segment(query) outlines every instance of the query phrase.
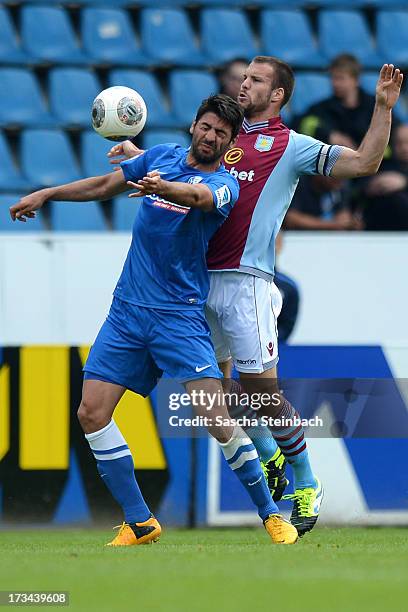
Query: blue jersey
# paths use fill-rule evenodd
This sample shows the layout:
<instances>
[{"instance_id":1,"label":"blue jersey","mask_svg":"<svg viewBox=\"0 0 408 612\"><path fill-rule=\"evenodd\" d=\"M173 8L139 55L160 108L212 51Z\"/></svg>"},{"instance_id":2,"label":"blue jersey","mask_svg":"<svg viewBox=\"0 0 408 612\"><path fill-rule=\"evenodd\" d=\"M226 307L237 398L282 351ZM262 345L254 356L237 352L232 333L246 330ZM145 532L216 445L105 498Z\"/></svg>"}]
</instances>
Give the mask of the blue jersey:
<instances>
[{"instance_id":1,"label":"blue jersey","mask_svg":"<svg viewBox=\"0 0 408 612\"><path fill-rule=\"evenodd\" d=\"M208 294L209 282L206 261L206 253L209 240L228 215L239 195L238 181L229 174L222 164L215 172L207 173L192 167L185 162L189 150L174 144L157 145L137 157L122 162L121 166L126 180L136 181L155 169L160 172L164 180L207 185L213 194L214 208L209 212L176 204L155 195L145 196L134 221L132 241L121 276L117 284L114 295L122 300L135 305L172 310L202 308Z\"/></svg>"}]
</instances>

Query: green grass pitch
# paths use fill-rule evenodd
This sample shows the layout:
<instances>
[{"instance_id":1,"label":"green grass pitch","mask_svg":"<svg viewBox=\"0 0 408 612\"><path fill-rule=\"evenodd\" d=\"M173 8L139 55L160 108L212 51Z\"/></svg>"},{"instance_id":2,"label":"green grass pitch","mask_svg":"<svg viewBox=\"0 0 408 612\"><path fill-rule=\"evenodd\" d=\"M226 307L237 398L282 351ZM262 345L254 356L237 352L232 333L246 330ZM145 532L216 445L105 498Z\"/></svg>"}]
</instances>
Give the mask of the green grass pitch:
<instances>
[{"instance_id":1,"label":"green grass pitch","mask_svg":"<svg viewBox=\"0 0 408 612\"><path fill-rule=\"evenodd\" d=\"M156 610L167 612L241 612L310 611L340 612L362 611L406 610L408 595L408 530L395 528L366 529L360 528L318 528L293 546L273 546L263 529L166 530L157 545L114 549L102 547L112 534L107 530L44 530L0 531L0 590L70 590L70 606L65 610L118 612Z\"/></svg>"}]
</instances>

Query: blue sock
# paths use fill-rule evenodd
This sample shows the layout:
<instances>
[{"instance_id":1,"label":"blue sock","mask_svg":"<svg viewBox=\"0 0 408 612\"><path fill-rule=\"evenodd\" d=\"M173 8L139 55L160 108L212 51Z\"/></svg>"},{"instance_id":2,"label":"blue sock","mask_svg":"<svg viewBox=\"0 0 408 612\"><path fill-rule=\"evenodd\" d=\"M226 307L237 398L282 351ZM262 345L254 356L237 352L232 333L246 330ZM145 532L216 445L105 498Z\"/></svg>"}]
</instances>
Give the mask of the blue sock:
<instances>
[{"instance_id":1,"label":"blue sock","mask_svg":"<svg viewBox=\"0 0 408 612\"><path fill-rule=\"evenodd\" d=\"M294 489L315 488L317 483L311 467L308 454L306 441L304 437L303 425L300 425L278 426L271 428L275 439L280 447L283 454L292 468L294 476ZM291 421L295 418L300 420L300 416L286 398L282 398L282 406L281 410L275 419L286 419Z\"/></svg>"},{"instance_id":2,"label":"blue sock","mask_svg":"<svg viewBox=\"0 0 408 612\"><path fill-rule=\"evenodd\" d=\"M265 463L269 461L276 453L278 446L269 428L265 425L257 425L243 428L252 441L257 451L260 460ZM244 417L251 419L258 419L257 413L249 407L239 403L239 398L243 391L241 384L236 380L231 380L229 389L225 397L227 403L230 416L236 419L244 419ZM227 398L231 398L229 402Z\"/></svg>"},{"instance_id":3,"label":"blue sock","mask_svg":"<svg viewBox=\"0 0 408 612\"><path fill-rule=\"evenodd\" d=\"M263 521L271 514L279 514L279 510L273 501L267 485L255 447L245 433L240 427L235 427L233 435L227 443L219 443L225 458L231 468L237 476L247 491L257 508L260 517Z\"/></svg>"},{"instance_id":4,"label":"blue sock","mask_svg":"<svg viewBox=\"0 0 408 612\"><path fill-rule=\"evenodd\" d=\"M112 495L121 507L124 513L125 522L129 523L144 522L150 517L151 513L143 498L135 477L133 459L126 441L115 423L112 419L107 426L93 433L85 435L97 462L98 471Z\"/></svg>"}]
</instances>

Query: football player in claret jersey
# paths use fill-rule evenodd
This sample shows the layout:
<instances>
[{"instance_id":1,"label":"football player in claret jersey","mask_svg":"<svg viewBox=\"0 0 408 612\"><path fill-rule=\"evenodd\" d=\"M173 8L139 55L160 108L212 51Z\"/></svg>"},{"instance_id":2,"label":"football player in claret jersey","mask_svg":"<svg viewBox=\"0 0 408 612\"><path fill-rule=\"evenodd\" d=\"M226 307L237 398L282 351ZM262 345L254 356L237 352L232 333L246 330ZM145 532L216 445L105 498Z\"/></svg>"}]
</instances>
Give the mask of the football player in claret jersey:
<instances>
[{"instance_id":1,"label":"football player in claret jersey","mask_svg":"<svg viewBox=\"0 0 408 612\"><path fill-rule=\"evenodd\" d=\"M132 187L136 190L130 197L142 197L143 201L135 220L132 241L114 296L108 316L94 343L85 366L83 394L78 416L102 478L124 513L124 521L118 534L110 544L114 546L139 545L158 540L162 529L145 502L135 478L133 459L126 441L111 417L126 388L145 396L150 394L164 370L173 378L185 384L186 390L199 396L200 392L219 401L212 409L208 430L217 439L230 466L251 497L273 542L291 544L298 538L296 529L280 515L264 479L261 464L254 446L243 430L230 423L220 381L222 374L218 367L203 309L207 296L209 283L205 256L209 239L231 211L239 192L237 180L221 165L222 156L235 142L243 117L242 108L228 96L219 95L203 100L191 129L192 141L190 150L171 144L156 146L142 155L123 162L119 171L39 191L24 197L10 209L12 220L27 221L48 200L90 201L108 199ZM199 415L209 417L208 408L204 401L194 407Z\"/></svg>"},{"instance_id":2,"label":"football player in claret jersey","mask_svg":"<svg viewBox=\"0 0 408 612\"><path fill-rule=\"evenodd\" d=\"M224 155L225 166L240 183L240 196L230 216L210 241L207 262L210 273L210 289L206 310L218 361L226 377L230 377L231 359L239 373L241 383L247 393L265 393L274 397L278 394L277 373L278 350L276 321L281 307L281 297L274 283L275 240L301 174L319 174L341 178L351 178L374 174L378 169L389 139L392 110L399 97L403 76L392 64L385 64L381 69L376 91L376 101L370 127L359 148L355 150L342 146L328 145L289 129L281 122L280 111L290 98L294 87L294 75L290 66L277 58L259 55L248 65L237 100L244 110L245 118L236 145ZM291 520L301 536L312 529L318 517L323 493L321 484L311 469L303 427L294 423L299 414L281 394L281 400L263 408L259 413L277 420L270 428L272 435L258 436L253 440L265 465L269 483L275 500L280 498L286 483L283 468L284 458L292 465L294 476L294 495L287 496L293 501ZM130 142L121 148L113 147L111 154L133 154ZM282 420L290 425L282 427Z\"/></svg>"}]
</instances>

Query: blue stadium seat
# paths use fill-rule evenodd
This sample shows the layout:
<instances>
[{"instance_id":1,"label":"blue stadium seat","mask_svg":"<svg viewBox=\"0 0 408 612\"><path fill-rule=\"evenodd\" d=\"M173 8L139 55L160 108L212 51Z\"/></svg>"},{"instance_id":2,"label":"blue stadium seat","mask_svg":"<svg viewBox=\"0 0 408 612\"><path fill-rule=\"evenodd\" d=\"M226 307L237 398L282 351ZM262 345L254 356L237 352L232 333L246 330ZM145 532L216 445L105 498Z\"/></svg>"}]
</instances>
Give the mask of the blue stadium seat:
<instances>
[{"instance_id":1,"label":"blue stadium seat","mask_svg":"<svg viewBox=\"0 0 408 612\"><path fill-rule=\"evenodd\" d=\"M36 60L42 62L54 62L61 63L82 64L88 61L81 49L67 12L62 8L58 6L23 6L21 12L21 32L24 49Z\"/></svg>"},{"instance_id":2,"label":"blue stadium seat","mask_svg":"<svg viewBox=\"0 0 408 612\"><path fill-rule=\"evenodd\" d=\"M19 40L17 39L16 32L8 11L5 7L0 7L0 63L17 64L22 64L28 62L28 56L22 51Z\"/></svg>"},{"instance_id":3,"label":"blue stadium seat","mask_svg":"<svg viewBox=\"0 0 408 612\"><path fill-rule=\"evenodd\" d=\"M158 144L171 143L175 143L179 144L184 147L189 147L191 143L191 137L185 131L179 130L149 130L144 133L143 138L143 146L146 150Z\"/></svg>"},{"instance_id":4,"label":"blue stadium seat","mask_svg":"<svg viewBox=\"0 0 408 612\"><path fill-rule=\"evenodd\" d=\"M30 185L24 178L14 162L12 152L9 147L8 143L3 133L0 132L0 190L5 191L12 191L17 189L20 190L28 189Z\"/></svg>"},{"instance_id":5,"label":"blue stadium seat","mask_svg":"<svg viewBox=\"0 0 408 612\"><path fill-rule=\"evenodd\" d=\"M305 112L311 105L329 97L332 95L332 89L330 80L327 75L309 73L307 74L300 74L296 76L296 82L294 92L290 103L290 107L292 115L300 115L305 113Z\"/></svg>"},{"instance_id":6,"label":"blue stadium seat","mask_svg":"<svg viewBox=\"0 0 408 612\"><path fill-rule=\"evenodd\" d=\"M188 19L187 15L183 10L173 9L143 9L141 15L141 29L142 45L143 49L154 62L161 64L197 66L205 64L205 59L198 47L196 43L194 33Z\"/></svg>"},{"instance_id":7,"label":"blue stadium seat","mask_svg":"<svg viewBox=\"0 0 408 612\"><path fill-rule=\"evenodd\" d=\"M168 109L164 105L163 94L157 81L155 76L145 71L139 70L121 69L111 70L109 77L109 86L121 85L133 88L141 94L145 101L147 106L147 127L165 127L174 125L174 120Z\"/></svg>"},{"instance_id":8,"label":"blue stadium seat","mask_svg":"<svg viewBox=\"0 0 408 612\"><path fill-rule=\"evenodd\" d=\"M363 14L357 11L337 10L321 10L319 14L319 38L322 51L330 61L337 55L343 53L352 53L359 59L363 66L370 68L378 67L381 63L381 59L377 53L374 46L373 41Z\"/></svg>"},{"instance_id":9,"label":"blue stadium seat","mask_svg":"<svg viewBox=\"0 0 408 612\"><path fill-rule=\"evenodd\" d=\"M408 11L398 10L400 11L379 11L376 16L377 28L377 44L383 60L386 63L393 63L400 66L406 66L408 63Z\"/></svg>"},{"instance_id":10,"label":"blue stadium seat","mask_svg":"<svg viewBox=\"0 0 408 612\"><path fill-rule=\"evenodd\" d=\"M80 126L89 127L91 122L91 111L92 103L94 99L102 89L97 77L92 71L82 68L70 67L72 68L56 68L49 71L49 96L51 112L61 126L67 127Z\"/></svg>"},{"instance_id":11,"label":"blue stadium seat","mask_svg":"<svg viewBox=\"0 0 408 612\"><path fill-rule=\"evenodd\" d=\"M109 141L103 138L93 131L86 131L81 134L81 162L84 176L97 176L106 174L113 170L113 168L107 157L107 153L115 143Z\"/></svg>"},{"instance_id":12,"label":"blue stadium seat","mask_svg":"<svg viewBox=\"0 0 408 612\"><path fill-rule=\"evenodd\" d=\"M113 199L112 220L113 229L117 231L131 231L136 215L141 204L140 200L135 198L129 198L125 195Z\"/></svg>"},{"instance_id":13,"label":"blue stadium seat","mask_svg":"<svg viewBox=\"0 0 408 612\"><path fill-rule=\"evenodd\" d=\"M170 79L169 84L172 109L173 114L179 126L184 127L189 126L194 119L198 108L204 98L218 91L218 85L214 76L197 70L173 70L170 75Z\"/></svg>"},{"instance_id":14,"label":"blue stadium seat","mask_svg":"<svg viewBox=\"0 0 408 612\"><path fill-rule=\"evenodd\" d=\"M3 93L0 97L0 126L8 125L46 127L56 124L46 107L39 85L35 76L31 71L21 68L0 68L0 82ZM4 92L8 92L6 96Z\"/></svg>"},{"instance_id":15,"label":"blue stadium seat","mask_svg":"<svg viewBox=\"0 0 408 612\"><path fill-rule=\"evenodd\" d=\"M264 10L261 16L261 32L263 52L267 55L276 56L283 59L293 66L300 66L312 68L319 68L325 66L326 62L317 48L307 16L302 11L278 10Z\"/></svg>"},{"instance_id":16,"label":"blue stadium seat","mask_svg":"<svg viewBox=\"0 0 408 612\"><path fill-rule=\"evenodd\" d=\"M51 186L70 182L82 178L68 136L64 132L57 130L49 130L33 129L31 130L26 130L22 133L20 149L21 147L20 156L23 174L29 180L31 184L40 187Z\"/></svg>"},{"instance_id":17,"label":"blue stadium seat","mask_svg":"<svg viewBox=\"0 0 408 612\"><path fill-rule=\"evenodd\" d=\"M244 13L238 10L216 9L204 9L201 14L201 34L203 50L212 63L217 64L228 61L237 57L244 57L250 59L258 53L249 23Z\"/></svg>"},{"instance_id":18,"label":"blue stadium seat","mask_svg":"<svg viewBox=\"0 0 408 612\"><path fill-rule=\"evenodd\" d=\"M0 195L0 232L35 232L42 231L45 229L41 210L36 212L36 217L24 223L24 222L17 221L13 222L10 217L9 212L9 207L17 202L21 198L23 194L14 192Z\"/></svg>"},{"instance_id":19,"label":"blue stadium seat","mask_svg":"<svg viewBox=\"0 0 408 612\"><path fill-rule=\"evenodd\" d=\"M101 7L97 8L86 8L81 11L81 29L84 48L89 56L98 63L136 65L145 65L148 61L137 40L129 17L126 11L121 9Z\"/></svg>"},{"instance_id":20,"label":"blue stadium seat","mask_svg":"<svg viewBox=\"0 0 408 612\"><path fill-rule=\"evenodd\" d=\"M63 201L53 202L49 202L51 227L55 231L77 232L86 231L106 231L107 227L102 209L102 205L97 202L69 202Z\"/></svg>"}]
</instances>

